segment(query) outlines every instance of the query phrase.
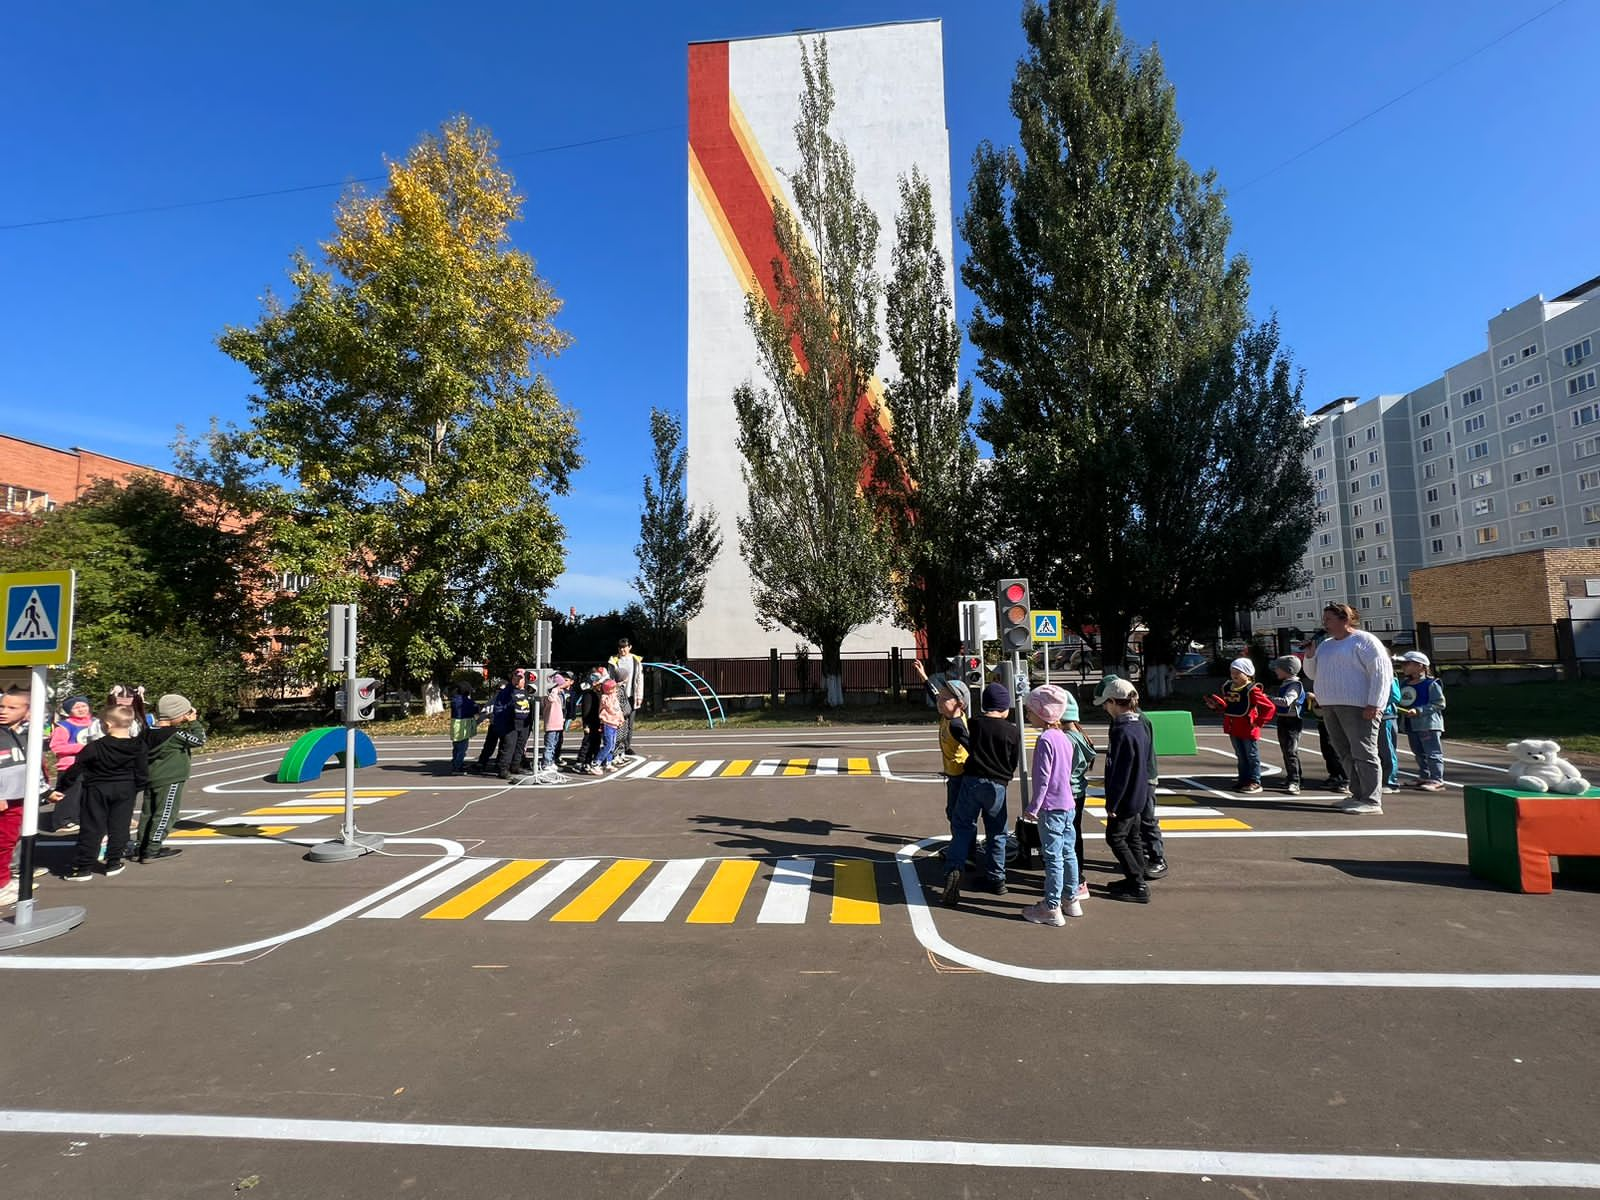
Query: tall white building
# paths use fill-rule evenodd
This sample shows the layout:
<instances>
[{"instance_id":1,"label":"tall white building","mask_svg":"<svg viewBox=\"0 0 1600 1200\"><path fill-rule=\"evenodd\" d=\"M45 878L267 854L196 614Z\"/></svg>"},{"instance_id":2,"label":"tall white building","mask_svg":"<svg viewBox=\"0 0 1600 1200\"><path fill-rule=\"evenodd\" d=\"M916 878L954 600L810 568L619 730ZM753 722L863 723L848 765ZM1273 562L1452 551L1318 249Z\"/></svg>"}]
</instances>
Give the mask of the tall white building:
<instances>
[{"instance_id":1,"label":"tall white building","mask_svg":"<svg viewBox=\"0 0 1600 1200\"><path fill-rule=\"evenodd\" d=\"M1311 413L1316 438L1307 461L1316 489L1317 523L1303 563L1311 583L1297 592L1278 597L1253 616L1257 628L1313 628L1329 600L1348 600L1361 606L1365 627L1381 632L1412 628L1408 575L1415 569L1537 547L1600 547L1600 396L1595 349L1600 346L1600 282L1600 276L1551 300L1532 297L1489 320L1485 351L1446 370L1442 377L1405 394L1337 400Z\"/></svg>"},{"instance_id":2,"label":"tall white building","mask_svg":"<svg viewBox=\"0 0 1600 1200\"><path fill-rule=\"evenodd\" d=\"M716 508L724 545L708 576L704 608L687 628L690 657L765 656L770 646L790 651L799 639L791 630L763 631L755 617L749 572L740 554L736 518L747 510L732 397L739 384L760 379L760 357L745 318L747 296L771 295L771 264L777 253L772 200L793 205L787 178L799 164L794 134L802 88L801 37L814 53L818 37L826 36L835 105L830 129L851 150L858 192L880 219L877 268L883 278L890 277L899 179L918 166L930 185L939 247L951 265L950 169L943 86L942 25L936 19L694 44L689 47L687 495L697 509ZM885 623L859 629L843 644L846 652L911 646L914 635ZM892 362L885 340L879 374Z\"/></svg>"}]
</instances>

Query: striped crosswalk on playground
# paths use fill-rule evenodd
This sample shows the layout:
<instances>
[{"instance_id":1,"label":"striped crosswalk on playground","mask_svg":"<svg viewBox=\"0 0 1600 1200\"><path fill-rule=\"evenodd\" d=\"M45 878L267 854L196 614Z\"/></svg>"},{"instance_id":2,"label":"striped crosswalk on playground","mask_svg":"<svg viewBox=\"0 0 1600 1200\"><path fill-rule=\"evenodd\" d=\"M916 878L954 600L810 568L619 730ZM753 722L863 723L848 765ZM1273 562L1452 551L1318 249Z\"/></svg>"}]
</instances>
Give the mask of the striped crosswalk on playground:
<instances>
[{"instance_id":1,"label":"striped crosswalk on playground","mask_svg":"<svg viewBox=\"0 0 1600 1200\"><path fill-rule=\"evenodd\" d=\"M456 921L474 918L498 922L594 923L598 922L712 925L801 925L813 921L835 925L877 925L881 923L880 887L895 887L891 864L861 859L685 859L671 860L576 858L562 860L466 858L447 866L364 913L364 919Z\"/></svg>"},{"instance_id":2,"label":"striped crosswalk on playground","mask_svg":"<svg viewBox=\"0 0 1600 1200\"><path fill-rule=\"evenodd\" d=\"M645 761L622 776L624 780L657 779L664 780L757 777L786 777L828 775L871 776L879 773L873 761L866 757L823 757L819 758L790 758L683 760L662 759Z\"/></svg>"}]
</instances>

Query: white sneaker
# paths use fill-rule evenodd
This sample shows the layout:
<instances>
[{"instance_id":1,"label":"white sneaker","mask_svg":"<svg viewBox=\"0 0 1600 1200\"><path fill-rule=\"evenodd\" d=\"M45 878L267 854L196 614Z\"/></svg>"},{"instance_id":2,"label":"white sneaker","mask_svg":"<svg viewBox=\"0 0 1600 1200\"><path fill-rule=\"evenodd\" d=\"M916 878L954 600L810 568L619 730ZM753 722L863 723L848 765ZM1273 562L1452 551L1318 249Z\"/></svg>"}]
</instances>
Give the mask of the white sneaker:
<instances>
[{"instance_id":1,"label":"white sneaker","mask_svg":"<svg viewBox=\"0 0 1600 1200\"><path fill-rule=\"evenodd\" d=\"M1073 902L1075 903L1090 899L1091 895L1089 888L1086 882L1081 882L1078 886L1072 898Z\"/></svg>"},{"instance_id":2,"label":"white sneaker","mask_svg":"<svg viewBox=\"0 0 1600 1200\"><path fill-rule=\"evenodd\" d=\"M1047 907L1042 901L1023 909L1021 914L1024 920L1036 924L1058 927L1065 925L1065 919L1059 907Z\"/></svg>"},{"instance_id":3,"label":"white sneaker","mask_svg":"<svg viewBox=\"0 0 1600 1200\"><path fill-rule=\"evenodd\" d=\"M19 897L19 881L14 878L0 890L0 905L9 905L17 902Z\"/></svg>"},{"instance_id":4,"label":"white sneaker","mask_svg":"<svg viewBox=\"0 0 1600 1200\"><path fill-rule=\"evenodd\" d=\"M1082 904L1078 899L1074 898L1065 906L1064 910L1067 917L1076 918L1081 918L1084 914Z\"/></svg>"},{"instance_id":5,"label":"white sneaker","mask_svg":"<svg viewBox=\"0 0 1600 1200\"><path fill-rule=\"evenodd\" d=\"M1340 811L1350 814L1372 814L1381 815L1383 811L1381 805L1376 803L1357 801L1353 799L1341 803L1336 806Z\"/></svg>"}]
</instances>

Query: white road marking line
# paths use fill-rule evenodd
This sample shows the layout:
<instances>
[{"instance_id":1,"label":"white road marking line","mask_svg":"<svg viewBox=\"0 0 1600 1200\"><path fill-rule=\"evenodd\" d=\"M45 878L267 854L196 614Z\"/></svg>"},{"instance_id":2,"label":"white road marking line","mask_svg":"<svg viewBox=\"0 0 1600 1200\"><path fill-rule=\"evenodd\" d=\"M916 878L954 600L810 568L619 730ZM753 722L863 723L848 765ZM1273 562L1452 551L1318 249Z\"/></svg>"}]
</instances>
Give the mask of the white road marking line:
<instances>
[{"instance_id":1,"label":"white road marking line","mask_svg":"<svg viewBox=\"0 0 1600 1200\"><path fill-rule=\"evenodd\" d=\"M615 1156L892 1164L1103 1172L1120 1175L1145 1174L1429 1184L1526 1189L1538 1187L1600 1189L1600 1164L1580 1161L1480 1159L1387 1155L1295 1153L920 1139L704 1133L437 1124L164 1113L82 1113L0 1109L0 1133L149 1137L514 1150Z\"/></svg>"},{"instance_id":2,"label":"white road marking line","mask_svg":"<svg viewBox=\"0 0 1600 1200\"><path fill-rule=\"evenodd\" d=\"M1600 975L1434 973L1430 972L1096 969L1059 969L1026 967L994 960L963 949L947 941L938 930L913 858L918 850L949 838L939 837L908 844L897 851L897 863L914 934L924 948L956 964L1018 980L1043 983L1106 986L1262 986L1415 989L1600 991ZM1221 836L1249 836L1246 832ZM1273 836L1294 836L1286 831Z\"/></svg>"},{"instance_id":3,"label":"white road marking line","mask_svg":"<svg viewBox=\"0 0 1600 1200\"><path fill-rule=\"evenodd\" d=\"M717 770L724 765L725 760L719 759L702 761L695 768L688 773L690 778L707 778L713 776Z\"/></svg>"},{"instance_id":4,"label":"white road marking line","mask_svg":"<svg viewBox=\"0 0 1600 1200\"><path fill-rule=\"evenodd\" d=\"M396 919L404 917L437 899L500 861L494 858L467 858L440 872L408 891L362 914L363 919Z\"/></svg>"},{"instance_id":5,"label":"white road marking line","mask_svg":"<svg viewBox=\"0 0 1600 1200\"><path fill-rule=\"evenodd\" d=\"M837 774L839 767L839 759L835 757L833 758L819 758L816 763L816 774Z\"/></svg>"},{"instance_id":6,"label":"white road marking line","mask_svg":"<svg viewBox=\"0 0 1600 1200\"><path fill-rule=\"evenodd\" d=\"M1223 817L1227 815L1220 810L1199 806L1170 806L1157 804L1153 814L1159 819L1163 817L1173 818L1192 817ZM1086 799L1085 806L1085 813L1100 816L1104 814L1105 806L1103 799L1096 801L1093 797Z\"/></svg>"},{"instance_id":7,"label":"white road marking line","mask_svg":"<svg viewBox=\"0 0 1600 1200\"><path fill-rule=\"evenodd\" d=\"M257 817L233 816L211 820L205 823L211 827L258 827L264 825L282 825L297 826L330 819L324 815L272 815Z\"/></svg>"},{"instance_id":8,"label":"white road marking line","mask_svg":"<svg viewBox=\"0 0 1600 1200\"><path fill-rule=\"evenodd\" d=\"M669 860L661 865L655 876L629 908L617 919L621 922L664 922L707 860L703 859Z\"/></svg>"},{"instance_id":9,"label":"white road marking line","mask_svg":"<svg viewBox=\"0 0 1600 1200\"><path fill-rule=\"evenodd\" d=\"M752 776L773 776L785 760L777 759L761 759L752 772Z\"/></svg>"},{"instance_id":10,"label":"white road marking line","mask_svg":"<svg viewBox=\"0 0 1600 1200\"><path fill-rule=\"evenodd\" d=\"M668 765L668 760L645 761L638 769L630 773L628 779L641 779L649 777Z\"/></svg>"},{"instance_id":11,"label":"white road marking line","mask_svg":"<svg viewBox=\"0 0 1600 1200\"><path fill-rule=\"evenodd\" d=\"M598 864L597 859L576 859L559 862L535 878L532 883L483 918L493 921L527 921L534 917Z\"/></svg>"},{"instance_id":12,"label":"white road marking line","mask_svg":"<svg viewBox=\"0 0 1600 1200\"><path fill-rule=\"evenodd\" d=\"M775 868L757 918L757 923L784 924L803 924L806 919L811 893L811 886L815 865L814 860L786 859L780 861Z\"/></svg>"}]
</instances>

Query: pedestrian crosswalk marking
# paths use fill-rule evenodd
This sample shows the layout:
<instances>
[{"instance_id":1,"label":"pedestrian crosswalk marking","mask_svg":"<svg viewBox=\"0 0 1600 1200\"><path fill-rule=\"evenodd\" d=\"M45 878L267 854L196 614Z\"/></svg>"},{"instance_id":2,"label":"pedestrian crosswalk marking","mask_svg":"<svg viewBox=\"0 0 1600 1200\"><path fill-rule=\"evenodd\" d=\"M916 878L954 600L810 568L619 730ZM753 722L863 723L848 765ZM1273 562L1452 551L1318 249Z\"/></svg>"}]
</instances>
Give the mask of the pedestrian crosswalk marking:
<instances>
[{"instance_id":1,"label":"pedestrian crosswalk marking","mask_svg":"<svg viewBox=\"0 0 1600 1200\"><path fill-rule=\"evenodd\" d=\"M784 776L796 776L805 775L810 761L807 757L800 759L790 759L782 772Z\"/></svg>"},{"instance_id":2,"label":"pedestrian crosswalk marking","mask_svg":"<svg viewBox=\"0 0 1600 1200\"><path fill-rule=\"evenodd\" d=\"M871 775L871 768L868 758L848 758L847 763L849 775Z\"/></svg>"},{"instance_id":3,"label":"pedestrian crosswalk marking","mask_svg":"<svg viewBox=\"0 0 1600 1200\"><path fill-rule=\"evenodd\" d=\"M1221 818L1217 819L1171 819L1159 821L1160 828L1164 831L1242 830L1246 830L1252 828L1247 823L1232 818Z\"/></svg>"},{"instance_id":4,"label":"pedestrian crosswalk marking","mask_svg":"<svg viewBox=\"0 0 1600 1200\"><path fill-rule=\"evenodd\" d=\"M366 919L397 919L408 915L494 865L496 860L467 858L460 861L432 875L373 909L361 914Z\"/></svg>"},{"instance_id":5,"label":"pedestrian crosswalk marking","mask_svg":"<svg viewBox=\"0 0 1600 1200\"><path fill-rule=\"evenodd\" d=\"M816 769L817 773L837 773L839 768L839 759L835 758L818 758L816 765Z\"/></svg>"},{"instance_id":6,"label":"pedestrian crosswalk marking","mask_svg":"<svg viewBox=\"0 0 1600 1200\"><path fill-rule=\"evenodd\" d=\"M877 925L880 921L874 866L871 862L863 860L834 861L834 894L830 920L832 924Z\"/></svg>"},{"instance_id":7,"label":"pedestrian crosswalk marking","mask_svg":"<svg viewBox=\"0 0 1600 1200\"><path fill-rule=\"evenodd\" d=\"M457 920L471 915L525 879L546 864L546 860L517 860L508 863L487 877L475 883L465 891L424 914L422 919Z\"/></svg>"},{"instance_id":8,"label":"pedestrian crosswalk marking","mask_svg":"<svg viewBox=\"0 0 1600 1200\"><path fill-rule=\"evenodd\" d=\"M663 864L661 869L635 901L618 919L623 922L664 922L705 864L705 859L671 860Z\"/></svg>"},{"instance_id":9,"label":"pedestrian crosswalk marking","mask_svg":"<svg viewBox=\"0 0 1600 1200\"><path fill-rule=\"evenodd\" d=\"M745 759L738 759L729 763L728 767L721 773L721 777L725 778L742 776L751 768L753 760Z\"/></svg>"},{"instance_id":10,"label":"pedestrian crosswalk marking","mask_svg":"<svg viewBox=\"0 0 1600 1200\"><path fill-rule=\"evenodd\" d=\"M552 922L591 922L599 919L651 865L650 860L620 860L615 862L579 895L551 918Z\"/></svg>"},{"instance_id":11,"label":"pedestrian crosswalk marking","mask_svg":"<svg viewBox=\"0 0 1600 1200\"><path fill-rule=\"evenodd\" d=\"M691 778L705 778L710 777L716 773L717 769L723 765L724 760L707 760L698 764L690 773Z\"/></svg>"},{"instance_id":12,"label":"pedestrian crosswalk marking","mask_svg":"<svg viewBox=\"0 0 1600 1200\"><path fill-rule=\"evenodd\" d=\"M404 794L406 789L385 790L371 789L357 789L352 793L355 798L382 799ZM344 796L344 789L329 789L308 794L306 799L312 801L338 799L342 800Z\"/></svg>"},{"instance_id":13,"label":"pedestrian crosswalk marking","mask_svg":"<svg viewBox=\"0 0 1600 1200\"><path fill-rule=\"evenodd\" d=\"M760 864L753 860L724 860L719 866L696 904L687 917L687 924L731 924L736 918L745 896Z\"/></svg>"},{"instance_id":14,"label":"pedestrian crosswalk marking","mask_svg":"<svg viewBox=\"0 0 1600 1200\"><path fill-rule=\"evenodd\" d=\"M774 759L764 759L759 762L754 771L753 774L757 776L771 776L775 774L782 760Z\"/></svg>"},{"instance_id":15,"label":"pedestrian crosswalk marking","mask_svg":"<svg viewBox=\"0 0 1600 1200\"><path fill-rule=\"evenodd\" d=\"M249 810L244 816L285 816L292 815L304 817L317 817L327 815L342 815L345 810L343 806L324 806L288 805Z\"/></svg>"},{"instance_id":16,"label":"pedestrian crosswalk marking","mask_svg":"<svg viewBox=\"0 0 1600 1200\"><path fill-rule=\"evenodd\" d=\"M645 762L627 774L624 778L633 779L646 778L656 773L668 764L663 760Z\"/></svg>"},{"instance_id":17,"label":"pedestrian crosswalk marking","mask_svg":"<svg viewBox=\"0 0 1600 1200\"><path fill-rule=\"evenodd\" d=\"M872 860L748 859L601 860L489 859L461 859L360 916L388 920L414 916L430 921L458 921L470 918L521 923L541 918L552 923L587 925L610 920L622 924L665 924L676 912L682 924L728 926L742 920L764 926L803 925L812 919L814 893L831 889L830 925L879 925L882 919L876 870L886 865ZM705 879L687 914L682 914L682 902ZM759 905L752 905L764 873L770 868ZM629 903L624 900L642 882L643 886ZM831 875L819 869L819 861L831 869ZM707 862L715 865L707 877Z\"/></svg>"},{"instance_id":18,"label":"pedestrian crosswalk marking","mask_svg":"<svg viewBox=\"0 0 1600 1200\"><path fill-rule=\"evenodd\" d=\"M786 859L778 863L770 880L757 920L757 924L804 924L806 919L815 864L812 860Z\"/></svg>"},{"instance_id":19,"label":"pedestrian crosswalk marking","mask_svg":"<svg viewBox=\"0 0 1600 1200\"><path fill-rule=\"evenodd\" d=\"M578 859L559 862L540 875L530 885L486 916L487 921L524 921L532 919L552 903L569 887L599 864L595 859Z\"/></svg>"},{"instance_id":20,"label":"pedestrian crosswalk marking","mask_svg":"<svg viewBox=\"0 0 1600 1200\"><path fill-rule=\"evenodd\" d=\"M675 778L683 774L695 765L693 760L684 760L673 763L660 772L659 778Z\"/></svg>"}]
</instances>

